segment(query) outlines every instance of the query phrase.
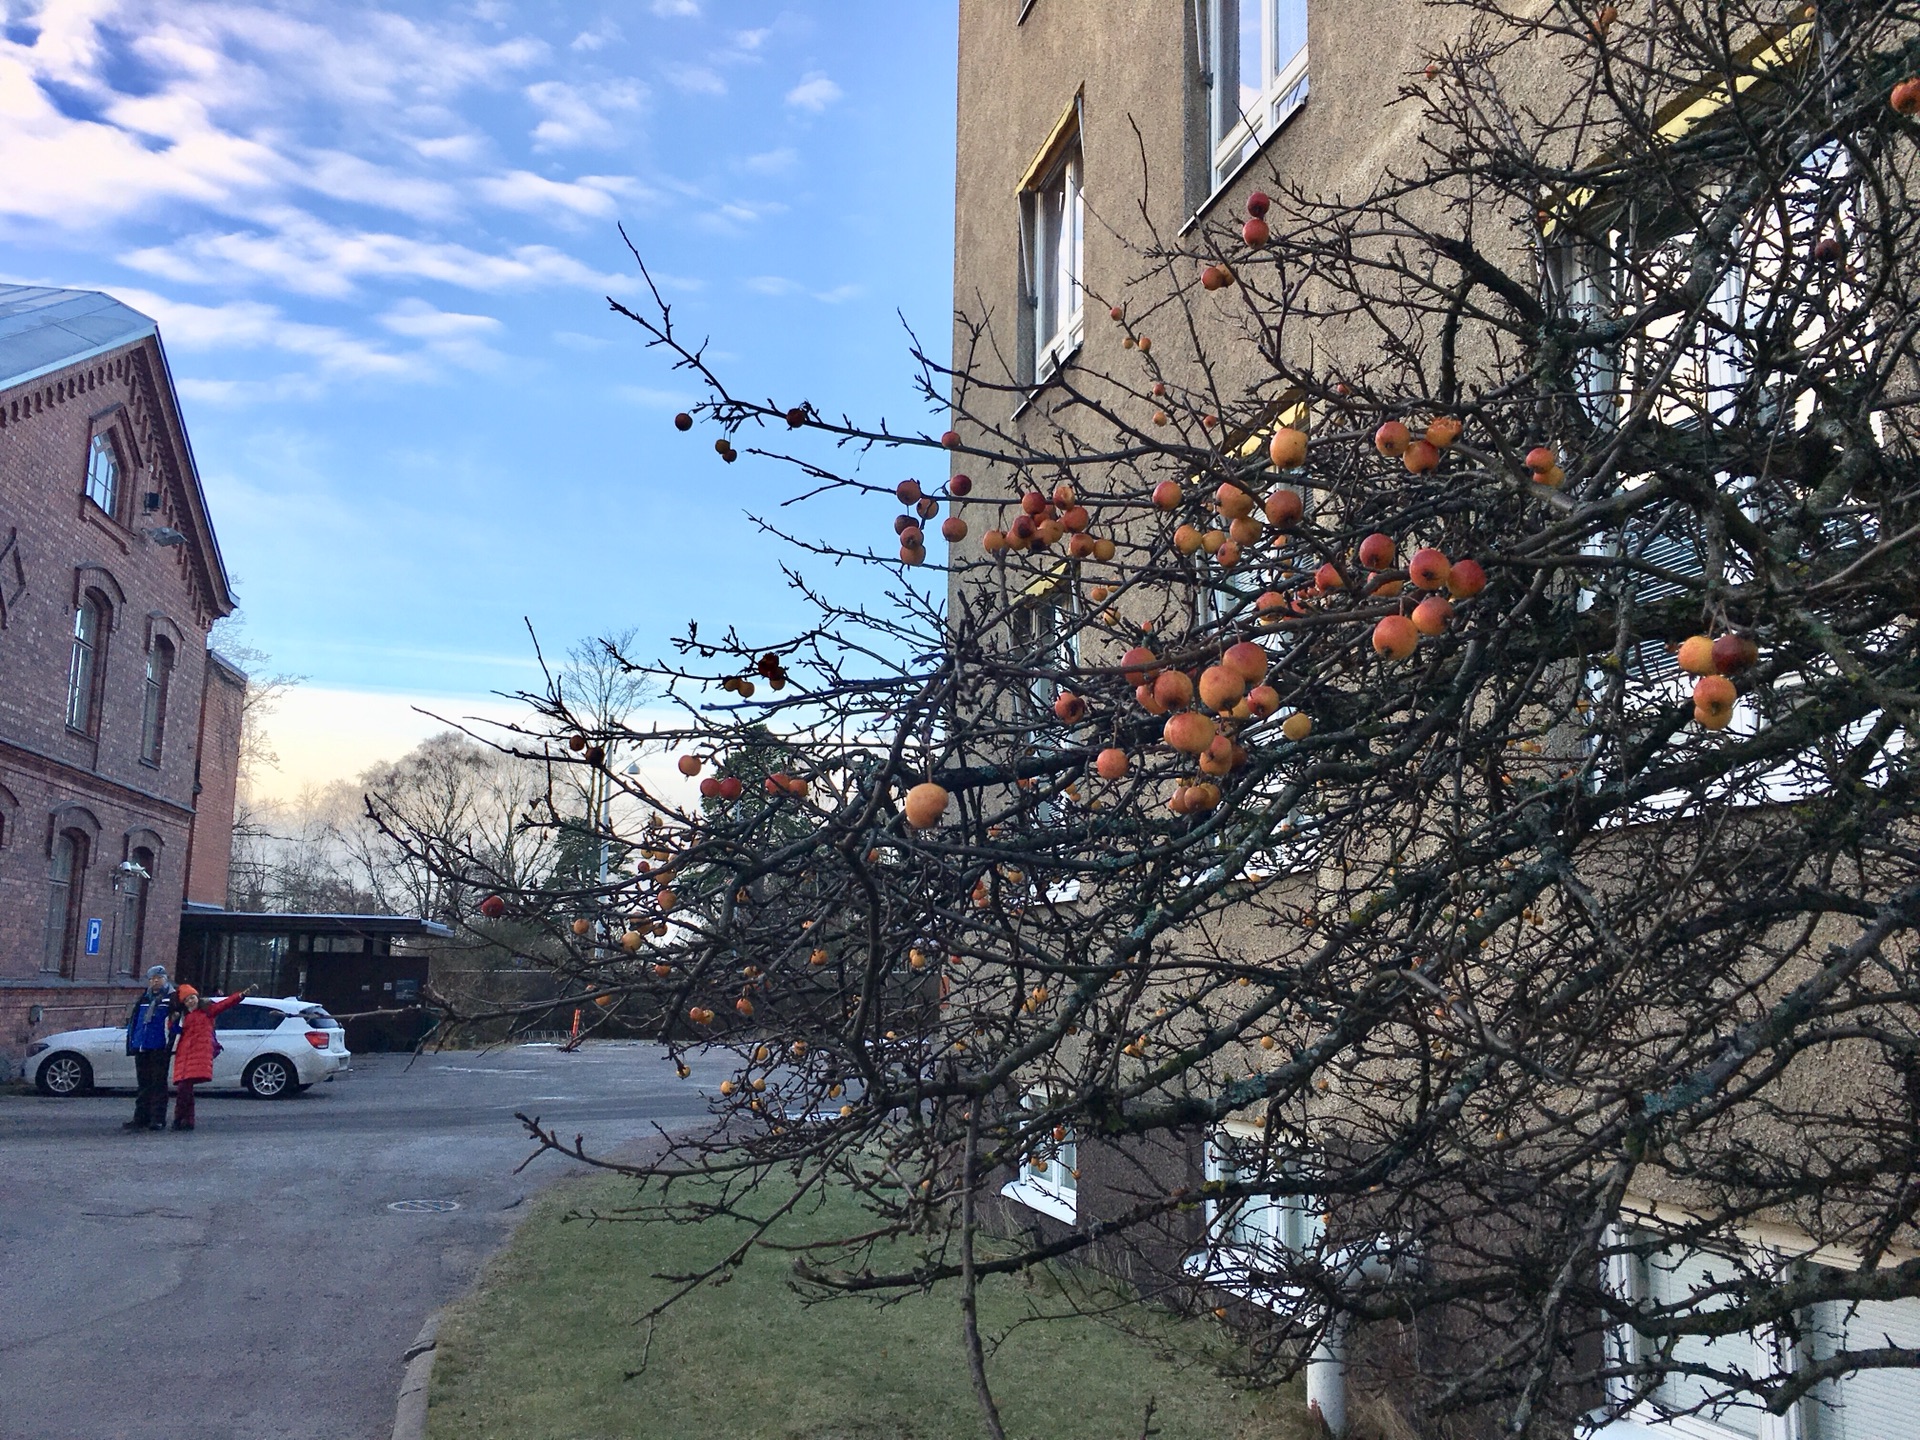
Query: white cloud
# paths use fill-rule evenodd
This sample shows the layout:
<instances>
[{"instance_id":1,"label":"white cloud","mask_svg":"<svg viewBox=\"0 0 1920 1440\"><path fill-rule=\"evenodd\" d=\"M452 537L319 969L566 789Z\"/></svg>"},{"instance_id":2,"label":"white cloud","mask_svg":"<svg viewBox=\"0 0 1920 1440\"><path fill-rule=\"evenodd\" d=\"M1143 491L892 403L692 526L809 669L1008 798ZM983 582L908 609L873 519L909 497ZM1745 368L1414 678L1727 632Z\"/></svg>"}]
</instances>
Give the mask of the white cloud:
<instances>
[{"instance_id":1,"label":"white cloud","mask_svg":"<svg viewBox=\"0 0 1920 1440\"><path fill-rule=\"evenodd\" d=\"M795 167L799 158L797 150L791 147L782 147L750 156L740 163L742 168L754 173L766 175L778 175L787 173Z\"/></svg>"},{"instance_id":2,"label":"white cloud","mask_svg":"<svg viewBox=\"0 0 1920 1440\"><path fill-rule=\"evenodd\" d=\"M576 52L594 52L625 38L621 28L612 18L604 18L575 37L569 47Z\"/></svg>"},{"instance_id":3,"label":"white cloud","mask_svg":"<svg viewBox=\"0 0 1920 1440\"><path fill-rule=\"evenodd\" d=\"M700 0L652 0L651 9L655 16L663 18L698 18L701 13Z\"/></svg>"},{"instance_id":4,"label":"white cloud","mask_svg":"<svg viewBox=\"0 0 1920 1440\"><path fill-rule=\"evenodd\" d=\"M553 149L612 143L618 136L611 114L637 110L646 97L646 89L631 79L583 88L561 81L541 81L527 87L526 96L544 117L531 132L537 149Z\"/></svg>"},{"instance_id":5,"label":"white cloud","mask_svg":"<svg viewBox=\"0 0 1920 1440\"><path fill-rule=\"evenodd\" d=\"M741 282L745 288L755 293L777 298L803 294L820 303L837 304L864 294L864 287L854 284L844 284L822 291L813 291L791 278L774 275L761 275L747 278Z\"/></svg>"},{"instance_id":6,"label":"white cloud","mask_svg":"<svg viewBox=\"0 0 1920 1440\"><path fill-rule=\"evenodd\" d=\"M614 387L615 395L630 403L651 409L678 410L687 408L692 402L692 397L682 392L658 389L639 385L624 384Z\"/></svg>"},{"instance_id":7,"label":"white cloud","mask_svg":"<svg viewBox=\"0 0 1920 1440\"><path fill-rule=\"evenodd\" d=\"M115 287L116 296L157 321L167 347L186 353L267 349L313 360L326 374L351 377L404 375L410 367L409 359L338 328L291 320L276 306L256 301L232 301L213 306L176 301L159 293Z\"/></svg>"},{"instance_id":8,"label":"white cloud","mask_svg":"<svg viewBox=\"0 0 1920 1440\"><path fill-rule=\"evenodd\" d=\"M785 101L790 106L819 113L842 97L843 90L822 72L811 72L797 85L786 94Z\"/></svg>"},{"instance_id":9,"label":"white cloud","mask_svg":"<svg viewBox=\"0 0 1920 1440\"><path fill-rule=\"evenodd\" d=\"M733 38L735 47L742 52L753 53L759 51L773 33L771 26L752 29L736 32Z\"/></svg>"},{"instance_id":10,"label":"white cloud","mask_svg":"<svg viewBox=\"0 0 1920 1440\"><path fill-rule=\"evenodd\" d=\"M117 258L130 268L188 284L229 284L265 281L297 293L334 297L350 296L362 280L431 280L478 292L556 284L603 290L626 290L633 283L626 277L599 274L562 251L540 243L517 246L505 252L487 253L458 243L422 240L394 233L337 227L302 211L281 207L263 218L272 229L200 233L168 245L139 248Z\"/></svg>"},{"instance_id":11,"label":"white cloud","mask_svg":"<svg viewBox=\"0 0 1920 1440\"><path fill-rule=\"evenodd\" d=\"M502 208L538 214L551 214L557 208L575 215L602 218L618 214L620 198L649 199L652 193L629 176L584 175L572 182L556 181L522 169L480 179L475 187L486 201Z\"/></svg>"},{"instance_id":12,"label":"white cloud","mask_svg":"<svg viewBox=\"0 0 1920 1440\"><path fill-rule=\"evenodd\" d=\"M727 91L726 81L716 72L707 66L680 64L666 66L664 72L669 84L684 93L693 94L725 95Z\"/></svg>"},{"instance_id":13,"label":"white cloud","mask_svg":"<svg viewBox=\"0 0 1920 1440\"><path fill-rule=\"evenodd\" d=\"M471 313L443 311L416 296L402 301L380 316L380 323L395 334L418 341L436 358L471 369L492 369L506 358L486 343L484 338L498 333L503 327L496 317Z\"/></svg>"}]
</instances>

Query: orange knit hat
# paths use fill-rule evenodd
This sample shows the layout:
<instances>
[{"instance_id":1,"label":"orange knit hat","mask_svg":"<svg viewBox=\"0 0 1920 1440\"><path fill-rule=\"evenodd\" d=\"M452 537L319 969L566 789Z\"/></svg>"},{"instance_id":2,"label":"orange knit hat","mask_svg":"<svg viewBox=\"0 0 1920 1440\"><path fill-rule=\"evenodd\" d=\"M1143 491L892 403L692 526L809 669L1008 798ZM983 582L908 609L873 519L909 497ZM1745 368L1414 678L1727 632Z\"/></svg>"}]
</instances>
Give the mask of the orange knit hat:
<instances>
[{"instance_id":1,"label":"orange knit hat","mask_svg":"<svg viewBox=\"0 0 1920 1440\"><path fill-rule=\"evenodd\" d=\"M187 1000L197 998L199 993L195 987L189 984L181 984L176 989L175 993L176 997L181 1003L185 1003Z\"/></svg>"}]
</instances>

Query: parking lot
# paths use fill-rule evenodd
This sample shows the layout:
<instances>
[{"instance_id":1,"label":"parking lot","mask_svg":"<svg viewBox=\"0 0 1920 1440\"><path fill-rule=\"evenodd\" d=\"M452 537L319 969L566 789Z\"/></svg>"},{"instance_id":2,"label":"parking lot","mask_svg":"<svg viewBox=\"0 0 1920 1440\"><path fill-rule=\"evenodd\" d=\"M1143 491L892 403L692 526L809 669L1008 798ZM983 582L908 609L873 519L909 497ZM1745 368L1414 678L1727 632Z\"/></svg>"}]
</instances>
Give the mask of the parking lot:
<instances>
[{"instance_id":1,"label":"parking lot","mask_svg":"<svg viewBox=\"0 0 1920 1440\"><path fill-rule=\"evenodd\" d=\"M530 1148L513 1113L524 1109L601 1149L631 1146L705 1115L701 1087L726 1073L718 1058L679 1081L660 1047L636 1042L590 1045L573 1055L545 1046L433 1055L357 1057L351 1074L285 1101L203 1094L195 1133L123 1132L132 1096L0 1096L0 1438L4 1440L143 1440L178 1433L204 1440L371 1440L389 1435L405 1349L427 1315L462 1290L511 1228L530 1192L579 1167L550 1155L515 1175Z\"/></svg>"}]
</instances>

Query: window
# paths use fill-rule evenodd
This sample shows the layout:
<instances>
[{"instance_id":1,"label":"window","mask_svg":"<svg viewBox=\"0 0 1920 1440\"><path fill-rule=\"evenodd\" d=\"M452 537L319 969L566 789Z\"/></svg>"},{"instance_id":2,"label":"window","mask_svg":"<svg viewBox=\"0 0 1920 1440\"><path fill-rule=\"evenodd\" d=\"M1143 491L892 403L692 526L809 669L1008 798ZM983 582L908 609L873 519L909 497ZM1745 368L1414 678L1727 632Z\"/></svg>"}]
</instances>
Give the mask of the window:
<instances>
[{"instance_id":1,"label":"window","mask_svg":"<svg viewBox=\"0 0 1920 1440\"><path fill-rule=\"evenodd\" d=\"M155 637L147 655L143 706L140 759L146 764L159 765L164 732L167 699L174 656L173 645L163 637Z\"/></svg>"},{"instance_id":2,"label":"window","mask_svg":"<svg viewBox=\"0 0 1920 1440\"><path fill-rule=\"evenodd\" d=\"M95 733L97 714L96 698L99 642L103 626L103 606L91 593L81 598L74 614L67 707L67 725L71 729L91 735Z\"/></svg>"},{"instance_id":3,"label":"window","mask_svg":"<svg viewBox=\"0 0 1920 1440\"><path fill-rule=\"evenodd\" d=\"M1617 1425L1601 1424L1590 1440L1643 1440L1650 1429L1683 1440L1904 1440L1914 1433L1913 1416L1920 1407L1920 1371L1902 1367L1861 1369L1822 1384L1784 1415L1769 1414L1754 1397L1730 1395L1728 1386L1705 1375L1669 1374ZM1670 1362L1761 1379L1790 1371L1799 1362L1819 1362L1844 1352L1896 1348L1920 1352L1920 1299L1878 1302L1824 1302L1799 1316L1794 1327L1769 1325L1725 1336L1686 1336L1672 1343ZM1733 1253L1675 1245L1638 1255L1615 1252L1612 1262L1612 1285L1650 1310L1678 1307L1706 1313L1737 1303L1737 1294L1709 1295L1715 1287L1735 1285L1747 1274L1766 1282L1777 1278L1785 1259L1767 1250ZM1620 1363L1646 1362L1661 1353L1655 1340L1624 1326L1612 1336L1613 1358ZM1616 1234L1616 1244L1660 1241L1645 1231ZM1615 1404L1629 1400L1631 1387L1616 1381Z\"/></svg>"},{"instance_id":4,"label":"window","mask_svg":"<svg viewBox=\"0 0 1920 1440\"><path fill-rule=\"evenodd\" d=\"M1204 0L1204 32L1200 37L1203 79L1207 87L1211 165L1209 191L1225 184L1304 102L1308 94L1307 0Z\"/></svg>"},{"instance_id":5,"label":"window","mask_svg":"<svg viewBox=\"0 0 1920 1440\"><path fill-rule=\"evenodd\" d=\"M1920 1372L1910 1369L1864 1369L1818 1387L1806 1410L1806 1440L1905 1440L1914 1433L1916 1415L1920 1415ZM1920 1352L1920 1300L1906 1299L1897 1301L1823 1304L1814 1308L1808 1337L1811 1359L1826 1360L1839 1353L1895 1346Z\"/></svg>"},{"instance_id":6,"label":"window","mask_svg":"<svg viewBox=\"0 0 1920 1440\"><path fill-rule=\"evenodd\" d=\"M67 829L55 836L50 859L48 904L41 969L69 978L74 977L79 947L83 882L87 861L88 840L84 833Z\"/></svg>"},{"instance_id":7,"label":"window","mask_svg":"<svg viewBox=\"0 0 1920 1440\"><path fill-rule=\"evenodd\" d=\"M1083 174L1077 100L1042 151L1021 191L1024 301L1030 318L1029 382L1045 381L1083 341L1084 219Z\"/></svg>"},{"instance_id":8,"label":"window","mask_svg":"<svg viewBox=\"0 0 1920 1440\"><path fill-rule=\"evenodd\" d=\"M93 436L89 452L86 482L86 496L107 515L116 515L120 486L120 465L118 453L109 434L101 433Z\"/></svg>"},{"instance_id":9,"label":"window","mask_svg":"<svg viewBox=\"0 0 1920 1440\"><path fill-rule=\"evenodd\" d=\"M1222 1187L1260 1184L1268 1177L1288 1174L1289 1167L1277 1163L1257 1134L1240 1134L1222 1130L1208 1140L1205 1157L1206 1201L1206 1248L1187 1261L1188 1272L1260 1304L1276 1307L1292 1299L1276 1281L1283 1275L1291 1258L1315 1253L1323 1241L1324 1223L1311 1197L1283 1192L1300 1187L1297 1174L1291 1183L1274 1183L1275 1194L1219 1195Z\"/></svg>"},{"instance_id":10,"label":"window","mask_svg":"<svg viewBox=\"0 0 1920 1440\"><path fill-rule=\"evenodd\" d=\"M148 895L154 867L154 854L150 849L138 848L133 851L126 862L117 868L113 883L120 896L120 912L115 942L121 958L120 971L132 977L140 973L144 950Z\"/></svg>"},{"instance_id":11,"label":"window","mask_svg":"<svg viewBox=\"0 0 1920 1440\"><path fill-rule=\"evenodd\" d=\"M1077 1189L1079 1176L1076 1134L1069 1125L1055 1125L1036 1145L1025 1162L1018 1177L1001 1188L1003 1195L1069 1224L1077 1220ZM1046 1103L1044 1097L1031 1095L1023 1097L1022 1108L1031 1112L1043 1111Z\"/></svg>"},{"instance_id":12,"label":"window","mask_svg":"<svg viewBox=\"0 0 1920 1440\"><path fill-rule=\"evenodd\" d=\"M277 1029L287 1017L285 1012L265 1006L242 1004L229 1009L215 1018L215 1026L217 1031L268 1031Z\"/></svg>"},{"instance_id":13,"label":"window","mask_svg":"<svg viewBox=\"0 0 1920 1440\"><path fill-rule=\"evenodd\" d=\"M1613 1285L1651 1314L1707 1313L1739 1304L1738 1290L1711 1293L1749 1277L1770 1282L1776 1261L1767 1251L1739 1254L1676 1244L1635 1254L1617 1253L1613 1261ZM1628 1426L1656 1426L1682 1440L1802 1440L1796 1415L1772 1416L1750 1395L1731 1394L1729 1385L1710 1376L1674 1371L1663 1374L1646 1398L1632 1407L1622 1432L1641 1434ZM1782 1372L1792 1351L1784 1335L1771 1326L1719 1336L1692 1335L1660 1340L1627 1326L1615 1332L1612 1341L1616 1362L1630 1366L1663 1359L1663 1347L1671 1343L1665 1364L1705 1367L1728 1376L1762 1379ZM1619 1243L1659 1244L1657 1237L1645 1231L1618 1236ZM1634 1387L1622 1384L1614 1398L1624 1402ZM1607 1435L1608 1427L1600 1428L1593 1440Z\"/></svg>"}]
</instances>

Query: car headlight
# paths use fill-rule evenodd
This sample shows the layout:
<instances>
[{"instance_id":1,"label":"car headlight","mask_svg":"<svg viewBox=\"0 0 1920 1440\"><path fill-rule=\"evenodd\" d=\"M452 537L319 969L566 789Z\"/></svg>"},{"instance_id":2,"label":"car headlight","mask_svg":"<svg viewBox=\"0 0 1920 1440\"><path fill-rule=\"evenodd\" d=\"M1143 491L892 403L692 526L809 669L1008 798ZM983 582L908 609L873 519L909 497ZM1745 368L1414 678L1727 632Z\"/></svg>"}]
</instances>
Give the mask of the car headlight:
<instances>
[{"instance_id":1,"label":"car headlight","mask_svg":"<svg viewBox=\"0 0 1920 1440\"><path fill-rule=\"evenodd\" d=\"M50 1048L49 1042L43 1040L31 1043L26 1050L26 1057L32 1057Z\"/></svg>"}]
</instances>

